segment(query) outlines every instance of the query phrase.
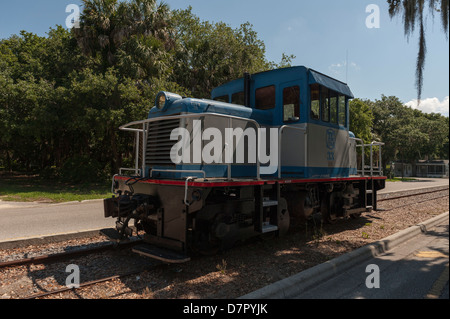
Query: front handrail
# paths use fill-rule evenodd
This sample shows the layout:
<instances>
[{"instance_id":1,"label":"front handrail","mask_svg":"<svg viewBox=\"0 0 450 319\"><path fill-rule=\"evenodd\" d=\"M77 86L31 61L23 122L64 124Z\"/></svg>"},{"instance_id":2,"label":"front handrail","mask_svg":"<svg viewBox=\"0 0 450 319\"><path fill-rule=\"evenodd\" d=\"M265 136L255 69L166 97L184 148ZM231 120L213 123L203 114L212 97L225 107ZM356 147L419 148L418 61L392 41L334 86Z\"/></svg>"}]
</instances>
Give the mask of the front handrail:
<instances>
[{"instance_id":1,"label":"front handrail","mask_svg":"<svg viewBox=\"0 0 450 319\"><path fill-rule=\"evenodd\" d=\"M373 167L373 146L378 146L379 148L379 164L378 171L377 171L380 176L383 174L382 167L382 163L381 146L385 145L385 143L374 141L370 144L365 146L369 146L370 148L370 163L371 175L372 177L374 172Z\"/></svg>"},{"instance_id":2,"label":"front handrail","mask_svg":"<svg viewBox=\"0 0 450 319\"><path fill-rule=\"evenodd\" d=\"M356 138L350 137L350 139L360 143L362 144L356 144L356 147L361 147L362 149L362 163L361 170L357 170L358 173L361 173L362 176L365 176L366 171L365 166L365 147L370 147L370 162L369 171L370 175L368 176L374 176L374 173L376 173L380 176L383 175L382 164L382 154L381 147L385 145L385 143L374 141L373 141L369 144L365 144L363 140L359 138ZM373 147L378 145L379 149L379 165L377 170L374 170L373 163Z\"/></svg>"},{"instance_id":3,"label":"front handrail","mask_svg":"<svg viewBox=\"0 0 450 319\"><path fill-rule=\"evenodd\" d=\"M190 113L188 114L184 114L153 118L138 121L134 121L119 127L120 130L127 131L135 132L137 136L137 141L139 141L140 133L143 133L144 142L148 139L148 127L150 123L165 120L169 120L195 118L200 118L209 116L214 117L219 117L228 119L230 128L232 127L232 119L244 121L254 124L257 129L257 133L259 138L260 127L259 123L252 119L245 118L236 116L216 113ZM147 143L143 142L142 145L142 151L143 156L142 161L142 174L145 174L145 168L146 146ZM256 177L259 181L260 177L260 165L258 152L256 158L257 170ZM228 179L231 179L231 163L228 163ZM136 159L135 165L135 169L138 170L138 160ZM135 126L137 125L142 125L142 128L133 128L130 126ZM137 147L136 156L138 156L139 145ZM259 150L257 147L257 153Z\"/></svg>"},{"instance_id":4,"label":"front handrail","mask_svg":"<svg viewBox=\"0 0 450 319\"><path fill-rule=\"evenodd\" d=\"M362 176L365 176L364 172L364 168L365 164L364 159L365 152L364 151L364 141L362 139L354 137L349 137L350 140L354 140L357 143L361 143L360 145L356 144L356 147L362 147L362 169L360 170L362 174ZM357 162L356 165L357 173L360 171L357 168Z\"/></svg>"}]
</instances>

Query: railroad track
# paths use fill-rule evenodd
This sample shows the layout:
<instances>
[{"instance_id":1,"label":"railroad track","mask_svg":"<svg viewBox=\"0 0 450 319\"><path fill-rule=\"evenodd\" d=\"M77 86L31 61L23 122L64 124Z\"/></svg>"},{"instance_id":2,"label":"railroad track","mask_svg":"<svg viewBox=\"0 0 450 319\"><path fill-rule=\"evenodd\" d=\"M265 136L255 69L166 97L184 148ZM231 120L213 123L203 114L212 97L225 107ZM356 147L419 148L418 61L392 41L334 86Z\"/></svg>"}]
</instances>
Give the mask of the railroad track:
<instances>
[{"instance_id":1,"label":"railroad track","mask_svg":"<svg viewBox=\"0 0 450 319\"><path fill-rule=\"evenodd\" d=\"M137 240L135 241L126 242L118 244L111 242L99 247L87 248L81 249L79 250L69 251L47 255L43 255L35 257L21 259L3 262L0 263L0 269L7 267L11 267L24 265L35 264L43 264L45 263L59 261L67 258L71 258L84 255L102 252L110 250L117 248L127 248L135 245L142 240Z\"/></svg>"},{"instance_id":2,"label":"railroad track","mask_svg":"<svg viewBox=\"0 0 450 319\"><path fill-rule=\"evenodd\" d=\"M449 187L443 187L445 188L441 188L429 191L417 192L410 194L400 195L398 196L382 198L377 200L377 203L396 200L413 197L417 197L429 194L438 193L443 192L448 192ZM448 194L448 193L447 194L439 196L434 196L431 198L424 199L405 204L404 204L387 209L379 208L376 210L381 211L390 211L395 209L409 206L413 205L442 198L450 196Z\"/></svg>"},{"instance_id":3,"label":"railroad track","mask_svg":"<svg viewBox=\"0 0 450 319\"><path fill-rule=\"evenodd\" d=\"M391 200L409 197L420 195L422 195L439 192L447 190L449 190L449 187L444 187L442 188L441 188L429 191L421 192L420 191L416 193L411 194L407 194L393 197L389 197L378 199L378 202L386 201ZM390 193L386 194L384 194L388 196L389 194Z\"/></svg>"},{"instance_id":4,"label":"railroad track","mask_svg":"<svg viewBox=\"0 0 450 319\"><path fill-rule=\"evenodd\" d=\"M27 296L21 299L34 299L47 296L65 292L70 291L74 291L74 290L90 286L101 283L110 281L116 279L121 279L130 276L136 275L142 272L142 270L136 270L134 271L133 271L118 275L115 275L99 279L86 282L82 283L80 283L78 287L64 287L59 289L46 292L39 293Z\"/></svg>"},{"instance_id":5,"label":"railroad track","mask_svg":"<svg viewBox=\"0 0 450 319\"><path fill-rule=\"evenodd\" d=\"M94 254L121 249L127 249L143 241L138 239L126 242L118 243L111 242L98 247L94 247L46 255L3 262L0 263L0 270L9 267L17 267L25 265L34 265L54 263L69 259L85 256L90 254ZM140 269L117 275L110 276L82 283L77 287L63 287L59 289L33 294L20 298L22 299L34 299L46 296L74 290L81 288L116 279L122 278L140 273L143 269Z\"/></svg>"}]
</instances>

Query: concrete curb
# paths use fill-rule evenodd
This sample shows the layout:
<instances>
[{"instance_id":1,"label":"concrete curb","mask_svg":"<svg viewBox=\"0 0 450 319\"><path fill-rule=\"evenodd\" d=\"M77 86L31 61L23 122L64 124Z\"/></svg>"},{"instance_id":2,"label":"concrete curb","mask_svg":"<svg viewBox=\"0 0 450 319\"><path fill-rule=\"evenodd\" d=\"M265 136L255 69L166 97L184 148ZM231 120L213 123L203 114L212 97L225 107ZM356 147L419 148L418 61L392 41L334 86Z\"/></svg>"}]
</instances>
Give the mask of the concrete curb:
<instances>
[{"instance_id":1,"label":"concrete curb","mask_svg":"<svg viewBox=\"0 0 450 319\"><path fill-rule=\"evenodd\" d=\"M329 279L370 258L375 257L401 244L415 236L421 233L425 233L442 222L449 220L449 211L433 218L392 235L374 243L364 246L347 254L340 256L329 261L306 270L262 288L246 295L240 297L237 299L286 299L291 298L303 292L309 288Z\"/></svg>"},{"instance_id":2,"label":"concrete curb","mask_svg":"<svg viewBox=\"0 0 450 319\"><path fill-rule=\"evenodd\" d=\"M64 233L56 234L34 237L22 238L18 238L11 240L0 241L0 249L11 249L24 247L32 245L38 245L52 243L56 243L64 241L73 239L77 239L92 236L96 236L100 234L100 229L95 229L91 230L79 231L71 233Z\"/></svg>"}]
</instances>

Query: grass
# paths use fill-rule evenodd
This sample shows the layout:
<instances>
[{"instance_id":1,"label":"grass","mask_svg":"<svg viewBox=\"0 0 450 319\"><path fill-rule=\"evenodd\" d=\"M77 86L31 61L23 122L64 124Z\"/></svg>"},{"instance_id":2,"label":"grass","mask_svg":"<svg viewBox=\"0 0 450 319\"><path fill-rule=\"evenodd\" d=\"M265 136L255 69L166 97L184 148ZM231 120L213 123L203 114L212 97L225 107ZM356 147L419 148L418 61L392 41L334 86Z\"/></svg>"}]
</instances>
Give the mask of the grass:
<instances>
[{"instance_id":1,"label":"grass","mask_svg":"<svg viewBox=\"0 0 450 319\"><path fill-rule=\"evenodd\" d=\"M411 181L416 181L416 179L414 178L405 178L396 177L388 179L385 181L393 182L397 182L402 181L400 182Z\"/></svg>"},{"instance_id":2,"label":"grass","mask_svg":"<svg viewBox=\"0 0 450 319\"><path fill-rule=\"evenodd\" d=\"M110 184L104 183L87 183L77 184L42 178L37 175L8 175L0 174L0 200L7 201L33 202L34 201L55 203L106 198L111 196L110 189Z\"/></svg>"},{"instance_id":3,"label":"grass","mask_svg":"<svg viewBox=\"0 0 450 319\"><path fill-rule=\"evenodd\" d=\"M227 263L223 258L222 260L222 264L220 264L216 265L216 269L217 269L223 274L225 274L227 267Z\"/></svg>"}]
</instances>

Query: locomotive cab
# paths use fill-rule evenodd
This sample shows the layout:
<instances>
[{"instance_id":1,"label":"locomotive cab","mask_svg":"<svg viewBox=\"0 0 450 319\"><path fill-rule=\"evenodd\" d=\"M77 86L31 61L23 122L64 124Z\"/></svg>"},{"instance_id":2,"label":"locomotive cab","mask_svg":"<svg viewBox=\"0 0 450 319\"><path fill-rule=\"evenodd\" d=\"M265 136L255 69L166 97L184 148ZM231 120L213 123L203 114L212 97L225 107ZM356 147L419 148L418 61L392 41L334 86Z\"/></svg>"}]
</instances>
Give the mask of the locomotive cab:
<instances>
[{"instance_id":1,"label":"locomotive cab","mask_svg":"<svg viewBox=\"0 0 450 319\"><path fill-rule=\"evenodd\" d=\"M279 147L281 151L280 166L278 170L278 177L346 177L357 174L355 166L351 167L350 162L356 155L354 144L350 138L348 100L354 97L349 87L344 83L309 68L299 66L260 73L253 75L247 75L242 78L223 85L211 91L213 100L244 105L252 110L265 112L270 120L265 122L267 126L279 128L279 132L282 136Z\"/></svg>"}]
</instances>

